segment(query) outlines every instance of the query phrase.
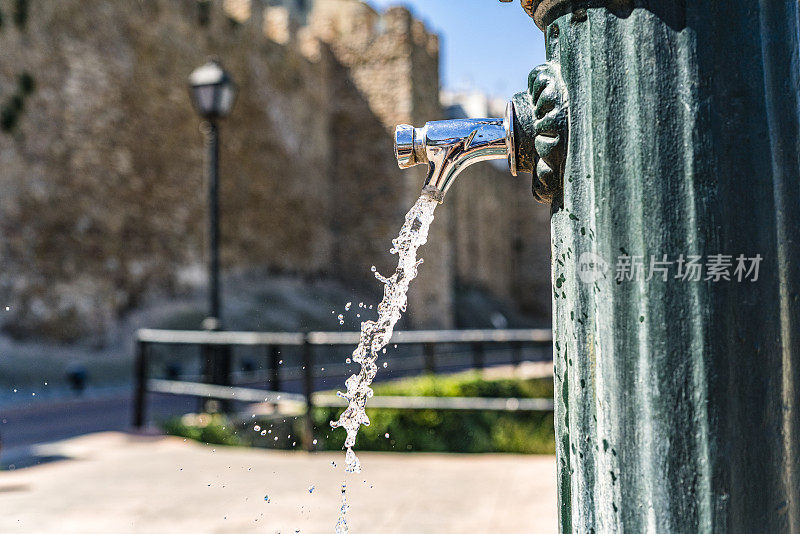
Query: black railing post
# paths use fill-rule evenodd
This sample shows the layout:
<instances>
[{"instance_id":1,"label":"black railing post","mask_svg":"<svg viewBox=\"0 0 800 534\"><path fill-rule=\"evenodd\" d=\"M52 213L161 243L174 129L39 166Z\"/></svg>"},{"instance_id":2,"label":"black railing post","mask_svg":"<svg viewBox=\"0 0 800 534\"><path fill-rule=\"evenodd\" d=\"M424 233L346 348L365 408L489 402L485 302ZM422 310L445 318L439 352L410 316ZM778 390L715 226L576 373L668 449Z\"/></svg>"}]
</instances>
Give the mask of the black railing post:
<instances>
[{"instance_id":1,"label":"black railing post","mask_svg":"<svg viewBox=\"0 0 800 534\"><path fill-rule=\"evenodd\" d=\"M281 347L276 345L268 346L269 354L269 371L270 375L269 382L269 389L273 391L280 391L281 386L280 379L279 360L280 362Z\"/></svg>"},{"instance_id":2,"label":"black railing post","mask_svg":"<svg viewBox=\"0 0 800 534\"><path fill-rule=\"evenodd\" d=\"M522 362L522 342L517 341L511 343L512 356L512 365L519 366Z\"/></svg>"},{"instance_id":3,"label":"black railing post","mask_svg":"<svg viewBox=\"0 0 800 534\"><path fill-rule=\"evenodd\" d=\"M135 367L134 387L133 426L137 429L142 429L146 422L146 400L147 378L147 348L145 342L138 340L136 344Z\"/></svg>"},{"instance_id":4,"label":"black railing post","mask_svg":"<svg viewBox=\"0 0 800 534\"><path fill-rule=\"evenodd\" d=\"M204 365L204 382L208 384L221 385L230 385L231 351L231 345L224 345L204 344L201 348L205 362ZM201 401L201 410L208 412L220 411L224 412L229 410L230 402L226 400L220 401L209 399Z\"/></svg>"},{"instance_id":5,"label":"black railing post","mask_svg":"<svg viewBox=\"0 0 800 534\"><path fill-rule=\"evenodd\" d=\"M200 346L201 357L203 360L203 382L207 384L213 384L213 379L214 375L213 371L214 367L214 347L211 345L205 344ZM208 412L212 411L216 402L214 400L201 397L200 396L198 404L198 411L203 412Z\"/></svg>"},{"instance_id":6,"label":"black railing post","mask_svg":"<svg viewBox=\"0 0 800 534\"><path fill-rule=\"evenodd\" d=\"M308 334L306 334L303 349L303 391L306 398L306 413L304 421L304 434L303 438L305 450L311 452L314 450L313 401L314 383L314 375L313 371L314 359L313 348L309 339Z\"/></svg>"},{"instance_id":7,"label":"black railing post","mask_svg":"<svg viewBox=\"0 0 800 534\"><path fill-rule=\"evenodd\" d=\"M230 345L222 345L216 347L214 358L214 384L227 386L231 385L231 372L233 356L233 347ZM225 399L220 400L220 412L227 413L232 410L232 401Z\"/></svg>"},{"instance_id":8,"label":"black railing post","mask_svg":"<svg viewBox=\"0 0 800 534\"><path fill-rule=\"evenodd\" d=\"M473 366L477 369L484 369L484 346L482 342L475 342L472 344Z\"/></svg>"},{"instance_id":9,"label":"black railing post","mask_svg":"<svg viewBox=\"0 0 800 534\"><path fill-rule=\"evenodd\" d=\"M424 357L424 367L426 372L432 374L436 372L435 358L436 352L434 343L424 343L423 347Z\"/></svg>"}]
</instances>

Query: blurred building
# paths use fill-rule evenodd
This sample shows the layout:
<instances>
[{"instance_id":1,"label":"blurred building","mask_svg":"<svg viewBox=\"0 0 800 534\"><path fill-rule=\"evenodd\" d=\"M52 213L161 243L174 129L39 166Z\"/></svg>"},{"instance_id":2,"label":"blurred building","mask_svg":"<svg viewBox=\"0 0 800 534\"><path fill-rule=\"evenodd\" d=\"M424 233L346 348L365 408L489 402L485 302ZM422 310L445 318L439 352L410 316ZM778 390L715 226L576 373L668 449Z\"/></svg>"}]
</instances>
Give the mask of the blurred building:
<instances>
[{"instance_id":1,"label":"blurred building","mask_svg":"<svg viewBox=\"0 0 800 534\"><path fill-rule=\"evenodd\" d=\"M3 233L0 296L10 307L0 318L4 330L15 335L69 340L106 331L125 313L154 299L204 287L205 191L202 174L203 151L198 119L189 104L186 75L211 54L218 55L240 84L238 103L222 130L222 212L223 262L230 272L264 267L275 273L340 279L354 286L372 284L370 265L389 273L395 258L386 253L405 213L419 193L425 170L400 171L394 162L391 131L396 123L419 123L444 117L439 101L438 39L403 7L379 13L357 0L150 0L146 2L106 2L102 0L62 0L58 2L29 2L23 18L2 12L9 4L0 3L0 146L0 227ZM417 327L455 327L459 287L478 287L526 311L549 314L548 210L534 207L527 180L487 166L469 169L449 201L438 210L419 279L410 296L409 315Z\"/></svg>"},{"instance_id":2,"label":"blurred building","mask_svg":"<svg viewBox=\"0 0 800 534\"><path fill-rule=\"evenodd\" d=\"M447 203L451 219L451 241L454 247L453 265L456 291L482 290L505 301L514 303L518 309L539 318L550 318L549 208L532 201L530 175L511 176L506 161L496 160L487 164L472 166L458 178L459 183L448 193ZM450 92L442 91L441 100L445 119L504 117L507 99L493 98L479 91Z\"/></svg>"}]
</instances>

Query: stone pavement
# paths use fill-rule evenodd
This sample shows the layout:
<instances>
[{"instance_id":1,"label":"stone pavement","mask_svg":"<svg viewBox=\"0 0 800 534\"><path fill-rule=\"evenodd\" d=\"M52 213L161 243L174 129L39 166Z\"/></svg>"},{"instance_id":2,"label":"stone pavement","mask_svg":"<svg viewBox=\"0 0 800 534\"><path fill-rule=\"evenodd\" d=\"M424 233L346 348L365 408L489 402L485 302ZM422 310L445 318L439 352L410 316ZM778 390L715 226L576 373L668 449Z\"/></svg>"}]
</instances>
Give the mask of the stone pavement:
<instances>
[{"instance_id":1,"label":"stone pavement","mask_svg":"<svg viewBox=\"0 0 800 534\"><path fill-rule=\"evenodd\" d=\"M70 534L150 533L154 534L247 533L333 533L340 504L340 489L345 477L342 467L344 453L304 453L207 446L171 437L146 437L105 432L38 447L34 453L59 460L29 468L0 472L0 533ZM347 476L350 532L356 534L556 533L555 462L553 456L360 453L364 473Z\"/></svg>"}]
</instances>

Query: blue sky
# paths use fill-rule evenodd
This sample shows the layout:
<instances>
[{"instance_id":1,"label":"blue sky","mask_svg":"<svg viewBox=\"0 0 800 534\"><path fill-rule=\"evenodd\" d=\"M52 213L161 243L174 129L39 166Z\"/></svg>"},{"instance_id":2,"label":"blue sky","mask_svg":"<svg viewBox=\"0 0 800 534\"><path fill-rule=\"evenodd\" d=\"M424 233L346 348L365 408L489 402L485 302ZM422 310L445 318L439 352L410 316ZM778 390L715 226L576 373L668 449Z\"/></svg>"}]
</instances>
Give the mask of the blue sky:
<instances>
[{"instance_id":1,"label":"blue sky","mask_svg":"<svg viewBox=\"0 0 800 534\"><path fill-rule=\"evenodd\" d=\"M442 87L449 89L478 89L493 96L506 98L525 88L528 71L544 61L544 41L542 33L525 13L518 2L502 3L498 0L367 0L371 5L380 10L389 6L405 5L432 30L441 36L441 61Z\"/></svg>"}]
</instances>

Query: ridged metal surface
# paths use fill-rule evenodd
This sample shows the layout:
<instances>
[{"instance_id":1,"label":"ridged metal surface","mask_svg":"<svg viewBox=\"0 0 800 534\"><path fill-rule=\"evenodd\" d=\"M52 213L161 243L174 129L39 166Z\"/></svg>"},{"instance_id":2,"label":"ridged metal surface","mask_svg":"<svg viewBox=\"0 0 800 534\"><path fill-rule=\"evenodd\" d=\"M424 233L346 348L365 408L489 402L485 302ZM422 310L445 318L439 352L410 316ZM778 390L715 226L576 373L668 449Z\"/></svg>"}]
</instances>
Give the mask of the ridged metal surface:
<instances>
[{"instance_id":1,"label":"ridged metal surface","mask_svg":"<svg viewBox=\"0 0 800 534\"><path fill-rule=\"evenodd\" d=\"M548 58L560 61L570 100L570 137L563 201L553 207L553 269L557 446L561 532L775 532L800 533L800 418L798 411L800 376L800 214L798 2L700 2L650 2L646 9L590 9L585 21L562 15L548 29ZM621 253L649 257L720 254L763 256L758 282L615 281L615 265ZM609 264L608 277L591 284L582 282L577 271L582 253L594 253Z\"/></svg>"}]
</instances>

